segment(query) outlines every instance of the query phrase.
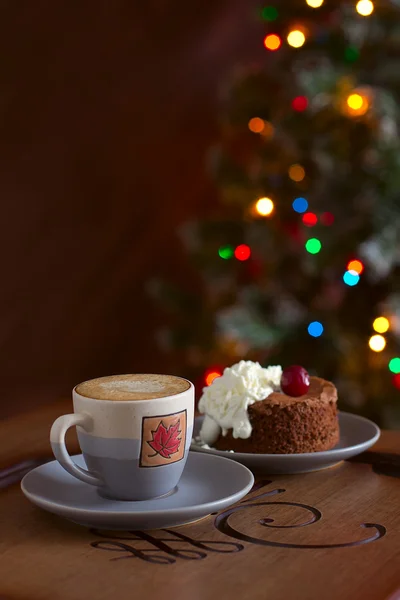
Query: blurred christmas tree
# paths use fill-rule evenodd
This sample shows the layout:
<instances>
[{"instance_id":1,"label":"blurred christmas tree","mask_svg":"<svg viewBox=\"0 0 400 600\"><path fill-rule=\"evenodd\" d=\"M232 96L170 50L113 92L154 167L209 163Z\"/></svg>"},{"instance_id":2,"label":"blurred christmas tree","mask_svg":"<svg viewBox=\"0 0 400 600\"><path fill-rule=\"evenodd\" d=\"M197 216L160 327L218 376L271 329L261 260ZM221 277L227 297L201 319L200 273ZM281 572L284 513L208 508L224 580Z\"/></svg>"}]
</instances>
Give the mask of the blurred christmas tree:
<instances>
[{"instance_id":1,"label":"blurred christmas tree","mask_svg":"<svg viewBox=\"0 0 400 600\"><path fill-rule=\"evenodd\" d=\"M400 414L400 277L400 141L398 136L400 87L400 1L284 0L260 9L265 25L265 64L236 73L225 92L219 144L212 149L210 162L219 191L219 202L207 220L186 225L182 236L196 268L203 274L203 292L192 296L160 282L152 288L163 302L176 312L170 331L164 333L164 341L177 350L180 371L204 385L229 365L241 359L259 360L263 364L302 364L312 373L334 380L339 389L342 408L370 416L386 426L399 426Z\"/></svg>"}]
</instances>

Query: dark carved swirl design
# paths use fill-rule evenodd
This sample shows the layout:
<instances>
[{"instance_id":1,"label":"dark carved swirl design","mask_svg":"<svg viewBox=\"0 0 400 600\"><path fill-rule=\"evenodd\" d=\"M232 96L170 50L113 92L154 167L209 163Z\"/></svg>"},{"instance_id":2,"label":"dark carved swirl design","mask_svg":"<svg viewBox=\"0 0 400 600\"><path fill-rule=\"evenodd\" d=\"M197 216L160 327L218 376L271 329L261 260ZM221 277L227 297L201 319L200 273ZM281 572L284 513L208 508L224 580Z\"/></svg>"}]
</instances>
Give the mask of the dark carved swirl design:
<instances>
[{"instance_id":1,"label":"dark carved swirl design","mask_svg":"<svg viewBox=\"0 0 400 600\"><path fill-rule=\"evenodd\" d=\"M375 533L370 537L360 540L335 544L295 544L280 542L275 542L253 537L241 532L237 530L229 524L229 519L232 514L255 507L275 505L282 505L298 507L302 508L311 513L311 518L306 521L299 524L287 525L270 525L275 521L270 518L265 518L258 521L263 527L283 528L294 528L307 526L319 521L322 517L322 513L317 509L308 505L292 502L260 502L256 504L246 504L229 509L216 517L215 522L216 528L221 532L235 539L258 545L281 548L312 549L322 549L352 547L372 542L382 537L386 534L386 528L380 524L364 523L360 527L375 529Z\"/></svg>"},{"instance_id":2,"label":"dark carved swirl design","mask_svg":"<svg viewBox=\"0 0 400 600\"><path fill-rule=\"evenodd\" d=\"M111 559L112 561L130 558L138 558L144 561L156 564L172 564L176 562L174 558L160 554L156 554L154 550L142 549L137 549L132 545L114 541L107 542L101 541L96 541L89 544L94 548L111 551L124 553L124 556L115 557Z\"/></svg>"},{"instance_id":3,"label":"dark carved swirl design","mask_svg":"<svg viewBox=\"0 0 400 600\"><path fill-rule=\"evenodd\" d=\"M102 540L91 542L91 547L116 552L123 553L123 555L112 558L111 560L117 560L131 558L137 558L155 564L172 564L176 562L176 559L191 560L201 560L207 557L207 552L226 553L233 553L242 551L245 547L241 544L232 542L204 540L195 540L179 532L167 529L161 530L173 537L167 538L158 538L143 531L131 531L128 536L115 533L110 533L91 528L91 533L109 539L105 541ZM138 548L132 542L139 542L147 542L152 546L149 548ZM193 546L197 550L173 547L177 544ZM130 544L126 543L129 540Z\"/></svg>"},{"instance_id":4,"label":"dark carved swirl design","mask_svg":"<svg viewBox=\"0 0 400 600\"><path fill-rule=\"evenodd\" d=\"M190 560L204 560L209 552L229 554L242 551L245 547L240 543L206 540L196 540L180 532L168 529L160 530L171 537L159 537L143 531L131 531L126 534L90 529L91 533L102 537L103 539L91 543L91 547L121 553L110 560L117 560L131 558L137 558L150 563L163 565L176 563L177 559ZM372 529L371 536L361 540L332 544L298 544L270 541L260 538L253 537L237 530L228 521L233 514L259 506L283 506L300 508L308 513L308 518L301 522L289 525L277 525L272 517L266 517L258 520L258 524L265 528L285 529L306 527L313 524L322 519L322 513L315 507L301 503L280 501L272 501L256 502L258 500L284 493L287 490L277 488L243 499L240 504L221 513L215 519L214 524L218 531L234 539L257 545L278 548L313 549L328 549L352 547L363 545L377 540L387 534L384 526L372 523L362 523L361 528ZM256 483L251 492L255 492L272 482L268 480ZM137 542L147 543L147 547L138 547Z\"/></svg>"},{"instance_id":5,"label":"dark carved swirl design","mask_svg":"<svg viewBox=\"0 0 400 600\"><path fill-rule=\"evenodd\" d=\"M284 529L285 528L292 528L303 527L314 523L322 518L322 513L317 509L313 507L304 504L289 502L269 502L264 504L277 505L284 505L295 506L300 507L312 513L312 516L308 520L301 523L289 525L272 525L269 523L274 523L274 519L270 518L265 518L260 520L259 523L265 527L278 528Z\"/></svg>"}]
</instances>

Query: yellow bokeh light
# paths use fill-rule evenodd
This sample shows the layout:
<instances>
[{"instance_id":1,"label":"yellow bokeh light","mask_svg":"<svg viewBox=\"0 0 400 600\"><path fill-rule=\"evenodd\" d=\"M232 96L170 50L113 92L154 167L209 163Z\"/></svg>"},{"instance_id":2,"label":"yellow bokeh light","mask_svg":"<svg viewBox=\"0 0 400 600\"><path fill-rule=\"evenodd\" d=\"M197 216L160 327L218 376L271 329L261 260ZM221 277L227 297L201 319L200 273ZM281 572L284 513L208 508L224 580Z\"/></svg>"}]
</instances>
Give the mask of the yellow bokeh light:
<instances>
[{"instance_id":1,"label":"yellow bokeh light","mask_svg":"<svg viewBox=\"0 0 400 600\"><path fill-rule=\"evenodd\" d=\"M302 31L298 30L292 30L294 31L290 31L287 37L287 41L289 45L295 48L299 48L300 47L304 44L306 39L304 34Z\"/></svg>"},{"instance_id":2,"label":"yellow bokeh light","mask_svg":"<svg viewBox=\"0 0 400 600\"><path fill-rule=\"evenodd\" d=\"M347 105L348 112L352 115L357 116L362 115L366 113L369 107L369 101L367 96L359 93L353 93L348 96L346 101Z\"/></svg>"},{"instance_id":3,"label":"yellow bokeh light","mask_svg":"<svg viewBox=\"0 0 400 600\"><path fill-rule=\"evenodd\" d=\"M376 352L380 352L384 349L386 345L386 341L384 337L381 335L374 335L370 338L369 343L369 345L370 349Z\"/></svg>"},{"instance_id":4,"label":"yellow bokeh light","mask_svg":"<svg viewBox=\"0 0 400 600\"><path fill-rule=\"evenodd\" d=\"M367 16L371 15L374 9L374 5L372 1L370 0L359 0L356 5L356 9L358 13L362 16Z\"/></svg>"},{"instance_id":5,"label":"yellow bokeh light","mask_svg":"<svg viewBox=\"0 0 400 600\"><path fill-rule=\"evenodd\" d=\"M265 125L264 120L258 117L253 117L248 123L248 128L254 133L262 133L264 129Z\"/></svg>"},{"instance_id":6,"label":"yellow bokeh light","mask_svg":"<svg viewBox=\"0 0 400 600\"><path fill-rule=\"evenodd\" d=\"M350 95L347 99L347 103L350 109L357 110L361 108L363 104L363 97L358 94L355 93Z\"/></svg>"},{"instance_id":7,"label":"yellow bokeh light","mask_svg":"<svg viewBox=\"0 0 400 600\"><path fill-rule=\"evenodd\" d=\"M258 215L263 216L267 216L271 215L274 209L274 204L273 202L270 198L264 197L258 200L255 204L255 211Z\"/></svg>"},{"instance_id":8,"label":"yellow bokeh light","mask_svg":"<svg viewBox=\"0 0 400 600\"><path fill-rule=\"evenodd\" d=\"M297 164L292 164L294 165L291 165L288 172L290 179L291 179L296 182L300 182L304 179L305 175L305 171L303 167L301 165Z\"/></svg>"},{"instance_id":9,"label":"yellow bokeh light","mask_svg":"<svg viewBox=\"0 0 400 600\"><path fill-rule=\"evenodd\" d=\"M311 7L312 8L318 8L323 5L324 0L306 0L307 5Z\"/></svg>"},{"instance_id":10,"label":"yellow bokeh light","mask_svg":"<svg viewBox=\"0 0 400 600\"><path fill-rule=\"evenodd\" d=\"M390 324L389 320L385 317L379 317L374 320L373 324L373 328L376 332L381 333L381 334L386 332L389 330Z\"/></svg>"}]
</instances>

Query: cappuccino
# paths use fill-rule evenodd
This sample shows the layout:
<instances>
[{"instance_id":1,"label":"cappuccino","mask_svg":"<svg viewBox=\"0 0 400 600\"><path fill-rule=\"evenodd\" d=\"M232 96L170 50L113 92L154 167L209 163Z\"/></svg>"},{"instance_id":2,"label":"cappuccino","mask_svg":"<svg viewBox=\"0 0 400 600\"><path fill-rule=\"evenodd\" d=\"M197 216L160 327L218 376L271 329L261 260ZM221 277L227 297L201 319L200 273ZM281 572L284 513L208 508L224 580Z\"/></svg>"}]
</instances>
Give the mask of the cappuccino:
<instances>
[{"instance_id":1,"label":"cappuccino","mask_svg":"<svg viewBox=\"0 0 400 600\"><path fill-rule=\"evenodd\" d=\"M176 376L157 374L128 374L126 375L117 375L98 378L81 383L76 388L76 392L82 396L99 400L118 401L125 401L146 400L166 397L175 395L190 389L190 383L186 380Z\"/></svg>"}]
</instances>

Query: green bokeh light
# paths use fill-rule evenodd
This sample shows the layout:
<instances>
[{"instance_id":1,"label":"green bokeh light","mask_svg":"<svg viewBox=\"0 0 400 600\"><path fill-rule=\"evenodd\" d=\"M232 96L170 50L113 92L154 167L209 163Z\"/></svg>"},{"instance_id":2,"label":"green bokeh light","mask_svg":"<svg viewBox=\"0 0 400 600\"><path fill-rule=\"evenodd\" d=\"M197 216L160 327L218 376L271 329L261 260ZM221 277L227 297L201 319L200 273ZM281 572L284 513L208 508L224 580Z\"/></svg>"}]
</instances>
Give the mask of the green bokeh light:
<instances>
[{"instance_id":1,"label":"green bokeh light","mask_svg":"<svg viewBox=\"0 0 400 600\"><path fill-rule=\"evenodd\" d=\"M306 242L305 246L307 251L312 254L316 254L320 252L322 246L320 241L316 238L311 238Z\"/></svg>"},{"instance_id":2,"label":"green bokeh light","mask_svg":"<svg viewBox=\"0 0 400 600\"><path fill-rule=\"evenodd\" d=\"M275 21L278 17L278 13L277 9L273 6L265 6L261 11L261 18L267 21Z\"/></svg>"},{"instance_id":3,"label":"green bokeh light","mask_svg":"<svg viewBox=\"0 0 400 600\"><path fill-rule=\"evenodd\" d=\"M398 357L394 357L396 358L391 359L388 366L389 366L389 370L393 373L396 374L400 373L400 358Z\"/></svg>"},{"instance_id":4,"label":"green bokeh light","mask_svg":"<svg viewBox=\"0 0 400 600\"><path fill-rule=\"evenodd\" d=\"M346 48L345 53L345 60L348 62L355 62L359 57L359 51L356 47L352 46L350 46Z\"/></svg>"},{"instance_id":5,"label":"green bokeh light","mask_svg":"<svg viewBox=\"0 0 400 600\"><path fill-rule=\"evenodd\" d=\"M231 246L224 246L220 248L219 247L218 253L221 258L225 260L227 260L233 257L234 251L233 247Z\"/></svg>"}]
</instances>

